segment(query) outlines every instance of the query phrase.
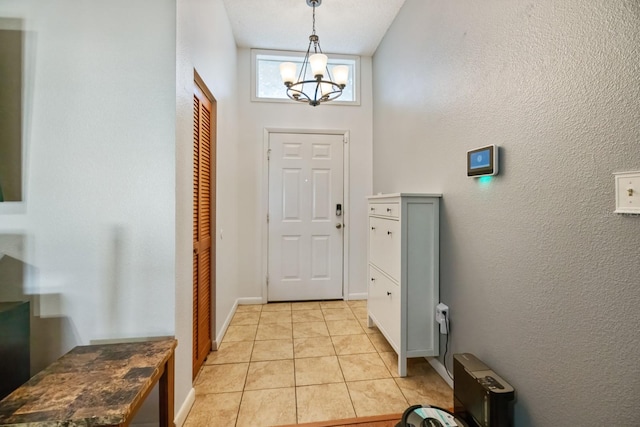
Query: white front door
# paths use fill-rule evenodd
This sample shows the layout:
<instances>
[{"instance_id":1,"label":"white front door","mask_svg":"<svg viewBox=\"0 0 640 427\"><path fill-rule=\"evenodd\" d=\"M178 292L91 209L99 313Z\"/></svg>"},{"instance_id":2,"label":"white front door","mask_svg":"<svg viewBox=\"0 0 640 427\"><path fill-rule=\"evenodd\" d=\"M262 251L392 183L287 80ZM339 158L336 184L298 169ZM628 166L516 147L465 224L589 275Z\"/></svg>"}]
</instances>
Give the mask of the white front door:
<instances>
[{"instance_id":1,"label":"white front door","mask_svg":"<svg viewBox=\"0 0 640 427\"><path fill-rule=\"evenodd\" d=\"M268 301L290 301L328 299L341 299L343 295L343 217L338 210L338 205L343 206L343 135L279 133L271 133L269 137L269 174Z\"/></svg>"}]
</instances>

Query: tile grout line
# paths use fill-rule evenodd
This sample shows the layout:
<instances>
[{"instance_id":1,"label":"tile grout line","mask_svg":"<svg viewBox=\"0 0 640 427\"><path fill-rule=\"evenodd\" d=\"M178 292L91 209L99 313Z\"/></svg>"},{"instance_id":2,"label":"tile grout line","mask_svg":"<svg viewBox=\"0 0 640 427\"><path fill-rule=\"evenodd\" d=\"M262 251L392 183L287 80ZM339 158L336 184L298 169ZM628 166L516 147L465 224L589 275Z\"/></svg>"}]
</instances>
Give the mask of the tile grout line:
<instances>
[{"instance_id":1,"label":"tile grout line","mask_svg":"<svg viewBox=\"0 0 640 427\"><path fill-rule=\"evenodd\" d=\"M357 415L354 402L349 388L347 384L346 378L344 374L344 371L341 364L335 348L335 344L333 341L333 336L331 339L332 343L334 346L334 352L336 353L336 357L338 361L339 367L340 367L344 382L344 385L347 391L351 405L354 414L357 418ZM351 311L353 315L354 314L352 310L349 311Z\"/></svg>"},{"instance_id":2,"label":"tile grout line","mask_svg":"<svg viewBox=\"0 0 640 427\"><path fill-rule=\"evenodd\" d=\"M297 388L296 368L295 353L295 345L293 333L293 309L290 313L291 315L291 332L292 354L293 368L294 382L293 386L294 396L294 403L295 423L297 424L299 423L298 412L298 402L297 397L298 399Z\"/></svg>"},{"instance_id":3,"label":"tile grout line","mask_svg":"<svg viewBox=\"0 0 640 427\"><path fill-rule=\"evenodd\" d=\"M245 393L246 382L247 382L250 364L250 360L247 365L247 370L243 384L241 398L240 403L238 407L238 411L236 417L236 427L238 422L240 411L241 406L242 408L242 402L244 401ZM253 352L253 346L252 348L252 354ZM255 345L255 341L254 339L254 343ZM251 360L251 355L250 358Z\"/></svg>"},{"instance_id":4,"label":"tile grout line","mask_svg":"<svg viewBox=\"0 0 640 427\"><path fill-rule=\"evenodd\" d=\"M247 369L247 375L245 376L245 380L243 384L243 388L241 393L241 397L236 414L236 420L233 427L238 427L238 422L239 418L240 410L242 406L242 402L244 401L245 393L246 382L248 377L248 371L251 361L255 347L255 343L256 339L258 326L260 321L260 317L262 313L262 306L258 312L258 323L256 326L256 332L253 337L252 344L252 348L251 353L249 357L249 363Z\"/></svg>"}]
</instances>

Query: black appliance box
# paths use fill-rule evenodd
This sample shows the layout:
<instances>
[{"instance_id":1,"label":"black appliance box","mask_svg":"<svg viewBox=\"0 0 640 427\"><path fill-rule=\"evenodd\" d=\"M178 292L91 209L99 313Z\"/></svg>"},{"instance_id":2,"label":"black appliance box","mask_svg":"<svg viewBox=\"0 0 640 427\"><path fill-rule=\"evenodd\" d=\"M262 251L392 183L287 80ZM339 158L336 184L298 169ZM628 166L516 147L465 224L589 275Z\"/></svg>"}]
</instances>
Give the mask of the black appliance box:
<instances>
[{"instance_id":1,"label":"black appliance box","mask_svg":"<svg viewBox=\"0 0 640 427\"><path fill-rule=\"evenodd\" d=\"M468 353L461 354L454 354L454 414L467 421L471 426L488 427L511 427L513 423L513 404L515 397L515 390L486 365L472 354Z\"/></svg>"}]
</instances>

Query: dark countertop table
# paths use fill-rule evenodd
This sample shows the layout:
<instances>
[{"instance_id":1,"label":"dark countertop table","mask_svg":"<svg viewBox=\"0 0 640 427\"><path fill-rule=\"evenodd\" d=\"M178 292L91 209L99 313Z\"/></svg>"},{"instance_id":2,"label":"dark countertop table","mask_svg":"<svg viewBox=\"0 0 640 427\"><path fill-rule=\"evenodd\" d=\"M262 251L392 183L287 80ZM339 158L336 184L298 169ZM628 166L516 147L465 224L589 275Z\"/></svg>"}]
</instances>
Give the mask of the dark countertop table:
<instances>
[{"instance_id":1,"label":"dark countertop table","mask_svg":"<svg viewBox=\"0 0 640 427\"><path fill-rule=\"evenodd\" d=\"M127 426L132 420L135 413L158 381L160 389L160 425L164 427L173 426L174 398L174 352L177 342L174 338L164 340L100 345L78 346L36 375L0 402L0 426L59 427Z\"/></svg>"}]
</instances>

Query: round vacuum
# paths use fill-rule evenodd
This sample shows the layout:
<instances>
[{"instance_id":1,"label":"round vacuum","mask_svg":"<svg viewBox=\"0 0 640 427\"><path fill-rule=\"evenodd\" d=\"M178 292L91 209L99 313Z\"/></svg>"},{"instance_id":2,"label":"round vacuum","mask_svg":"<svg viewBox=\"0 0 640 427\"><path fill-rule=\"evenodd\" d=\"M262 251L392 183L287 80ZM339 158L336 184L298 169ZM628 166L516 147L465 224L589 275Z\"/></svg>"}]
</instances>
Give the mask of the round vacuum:
<instances>
[{"instance_id":1,"label":"round vacuum","mask_svg":"<svg viewBox=\"0 0 640 427\"><path fill-rule=\"evenodd\" d=\"M404 412L402 419L395 427L468 427L468 425L463 421L456 417L450 412L444 409L428 405L413 405Z\"/></svg>"}]
</instances>

